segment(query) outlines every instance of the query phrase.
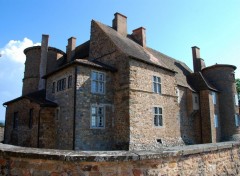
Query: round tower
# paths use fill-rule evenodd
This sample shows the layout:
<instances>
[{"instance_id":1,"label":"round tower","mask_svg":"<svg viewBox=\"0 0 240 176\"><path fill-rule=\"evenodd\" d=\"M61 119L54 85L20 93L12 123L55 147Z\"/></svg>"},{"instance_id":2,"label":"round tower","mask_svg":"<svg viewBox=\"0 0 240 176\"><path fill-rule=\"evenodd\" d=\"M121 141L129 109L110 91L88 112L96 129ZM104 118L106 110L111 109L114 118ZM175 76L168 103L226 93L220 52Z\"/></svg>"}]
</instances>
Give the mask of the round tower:
<instances>
[{"instance_id":1,"label":"round tower","mask_svg":"<svg viewBox=\"0 0 240 176\"><path fill-rule=\"evenodd\" d=\"M23 81L23 84L22 95L25 95L34 92L38 90L39 80L40 76L39 75L39 68L41 57L41 46L33 46L35 47L31 47L24 50L25 56L26 54L25 69Z\"/></svg>"},{"instance_id":2,"label":"round tower","mask_svg":"<svg viewBox=\"0 0 240 176\"><path fill-rule=\"evenodd\" d=\"M232 65L227 65L217 64L212 66L204 68L202 72L204 76L209 82L211 84L217 88L220 91L218 95L219 99L219 110L220 114L221 132L221 137L223 141L228 140L236 140L240 139L240 128L236 125L235 118L237 113L238 115L238 104L235 99L236 93L237 95L236 88L235 79L235 75L234 70L235 72L236 67Z\"/></svg>"}]
</instances>

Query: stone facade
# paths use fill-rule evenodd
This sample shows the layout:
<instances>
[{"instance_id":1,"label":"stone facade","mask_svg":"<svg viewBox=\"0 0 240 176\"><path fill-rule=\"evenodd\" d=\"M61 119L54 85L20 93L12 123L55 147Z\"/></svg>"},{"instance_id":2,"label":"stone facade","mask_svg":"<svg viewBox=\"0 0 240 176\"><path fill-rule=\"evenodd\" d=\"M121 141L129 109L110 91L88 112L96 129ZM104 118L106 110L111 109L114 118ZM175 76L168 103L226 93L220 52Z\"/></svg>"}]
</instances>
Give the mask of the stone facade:
<instances>
[{"instance_id":1,"label":"stone facade","mask_svg":"<svg viewBox=\"0 0 240 176\"><path fill-rule=\"evenodd\" d=\"M32 147L78 150L151 150L166 147L192 144L213 143L229 140L238 140L240 132L240 122L237 105L234 98L236 93L236 89L234 81L234 71L237 67L230 65L217 65L206 67L203 59L200 58L200 50L197 46L192 48L194 68L194 72L183 63L146 46L146 29L142 27L134 30L132 34L127 34L127 17L116 12L112 28L94 20L91 23L91 32L90 39L77 47L75 37L68 38L67 52L48 46L48 35L43 35L42 46L28 47L24 52L26 56L25 70L23 82L23 92L22 96L3 104L7 106L6 113L6 123L4 143ZM29 126L30 116L32 125Z\"/></svg>"}]
</instances>

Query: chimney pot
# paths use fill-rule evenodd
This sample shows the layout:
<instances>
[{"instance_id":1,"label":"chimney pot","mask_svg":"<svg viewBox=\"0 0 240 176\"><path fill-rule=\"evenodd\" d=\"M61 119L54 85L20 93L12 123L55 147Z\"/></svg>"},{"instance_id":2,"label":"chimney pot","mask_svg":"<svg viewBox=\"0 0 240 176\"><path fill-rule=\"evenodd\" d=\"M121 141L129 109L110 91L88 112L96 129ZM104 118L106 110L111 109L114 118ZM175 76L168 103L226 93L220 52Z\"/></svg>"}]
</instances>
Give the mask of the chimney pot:
<instances>
[{"instance_id":1,"label":"chimney pot","mask_svg":"<svg viewBox=\"0 0 240 176\"><path fill-rule=\"evenodd\" d=\"M119 13L115 13L114 16L115 16L112 22L112 25L113 29L114 29L124 36L127 36L127 17Z\"/></svg>"}]
</instances>

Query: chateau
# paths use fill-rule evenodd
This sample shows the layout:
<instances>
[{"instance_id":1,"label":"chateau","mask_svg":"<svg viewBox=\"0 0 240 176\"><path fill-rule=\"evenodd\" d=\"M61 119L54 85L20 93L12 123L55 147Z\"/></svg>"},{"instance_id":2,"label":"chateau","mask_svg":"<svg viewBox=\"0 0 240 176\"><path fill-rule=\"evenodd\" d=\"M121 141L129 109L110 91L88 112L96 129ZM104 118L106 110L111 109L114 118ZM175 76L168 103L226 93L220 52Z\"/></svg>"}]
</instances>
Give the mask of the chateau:
<instances>
[{"instance_id":1,"label":"chateau","mask_svg":"<svg viewBox=\"0 0 240 176\"><path fill-rule=\"evenodd\" d=\"M204 61L200 56L200 50L197 46L192 47L193 62L194 70L189 69L186 64L146 46L146 29L142 27L133 30L131 35L127 33L127 17L117 12L110 27L92 19L90 39L81 45L76 46L76 38L72 37L68 39L68 44L65 52L48 45L49 35L42 35L41 45L28 48L24 50L26 56L25 69L23 81L22 96L4 103L6 107L6 123L4 143L21 146L58 149L83 150L147 150L162 147L181 145L209 143L240 139L240 124L238 112L238 102L235 84L234 65L218 64L206 67Z\"/></svg>"}]
</instances>

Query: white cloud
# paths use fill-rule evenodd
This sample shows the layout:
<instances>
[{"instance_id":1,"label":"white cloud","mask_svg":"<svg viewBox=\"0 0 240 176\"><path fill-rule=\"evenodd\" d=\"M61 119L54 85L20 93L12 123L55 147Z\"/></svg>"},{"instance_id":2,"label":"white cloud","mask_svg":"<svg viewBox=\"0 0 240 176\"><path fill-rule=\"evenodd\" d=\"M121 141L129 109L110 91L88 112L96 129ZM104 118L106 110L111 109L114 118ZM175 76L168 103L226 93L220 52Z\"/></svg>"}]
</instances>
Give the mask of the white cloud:
<instances>
[{"instance_id":1,"label":"white cloud","mask_svg":"<svg viewBox=\"0 0 240 176\"><path fill-rule=\"evenodd\" d=\"M35 43L34 45L33 41L27 38L25 38L22 41L18 40L10 40L4 47L0 49L1 58L4 59L9 59L15 62L22 63L24 63L26 58L24 52L23 54L24 49L26 49L28 47L40 45L40 43Z\"/></svg>"}]
</instances>

